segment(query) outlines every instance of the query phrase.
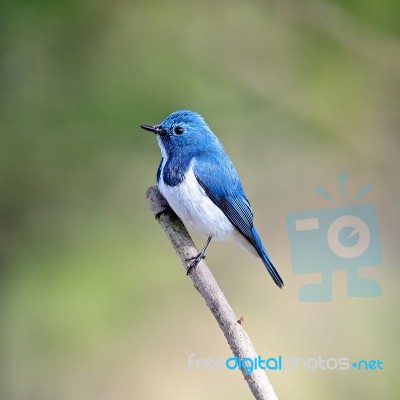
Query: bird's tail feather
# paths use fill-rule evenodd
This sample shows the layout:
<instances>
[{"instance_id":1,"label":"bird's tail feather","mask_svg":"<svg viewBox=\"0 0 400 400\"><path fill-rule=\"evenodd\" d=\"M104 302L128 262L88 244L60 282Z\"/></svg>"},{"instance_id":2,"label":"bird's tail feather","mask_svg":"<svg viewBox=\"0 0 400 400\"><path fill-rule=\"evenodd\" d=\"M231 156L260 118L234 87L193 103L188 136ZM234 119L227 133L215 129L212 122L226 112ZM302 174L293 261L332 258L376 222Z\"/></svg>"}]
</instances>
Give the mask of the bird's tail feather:
<instances>
[{"instance_id":1,"label":"bird's tail feather","mask_svg":"<svg viewBox=\"0 0 400 400\"><path fill-rule=\"evenodd\" d=\"M283 279L282 279L272 262L260 239L258 234L255 228L253 227L252 231L256 246L254 246L257 252L271 276L274 281L279 288L282 288L284 285Z\"/></svg>"},{"instance_id":2,"label":"bird's tail feather","mask_svg":"<svg viewBox=\"0 0 400 400\"><path fill-rule=\"evenodd\" d=\"M246 237L237 230L234 234L234 238L237 243L246 250L255 256L260 257L271 276L274 281L278 287L282 288L285 285L282 279L273 264L268 254L263 245L255 228L253 226L252 231L252 237Z\"/></svg>"},{"instance_id":3,"label":"bird's tail feather","mask_svg":"<svg viewBox=\"0 0 400 400\"><path fill-rule=\"evenodd\" d=\"M274 266L267 253L265 251L261 256L261 258L264 264L271 276L275 283L276 283L278 287L282 288L284 285L284 283L278 272Z\"/></svg>"}]
</instances>

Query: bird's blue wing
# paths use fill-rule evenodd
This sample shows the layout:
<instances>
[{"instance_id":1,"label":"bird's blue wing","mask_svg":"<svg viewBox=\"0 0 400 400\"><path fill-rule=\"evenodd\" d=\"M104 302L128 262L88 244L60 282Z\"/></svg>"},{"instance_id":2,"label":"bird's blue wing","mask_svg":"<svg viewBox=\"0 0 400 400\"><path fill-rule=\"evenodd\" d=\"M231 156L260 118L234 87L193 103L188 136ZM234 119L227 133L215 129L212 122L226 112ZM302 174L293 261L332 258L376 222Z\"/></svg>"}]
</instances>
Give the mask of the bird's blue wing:
<instances>
[{"instance_id":1,"label":"bird's blue wing","mask_svg":"<svg viewBox=\"0 0 400 400\"><path fill-rule=\"evenodd\" d=\"M248 241L255 249L259 255L274 281L281 289L284 283L269 257L253 224L253 216L250 204L246 197L237 173L230 159L224 153L218 157L205 156L195 162L193 169L195 177L207 195L217 207L221 209L229 220L235 227Z\"/></svg>"},{"instance_id":2,"label":"bird's blue wing","mask_svg":"<svg viewBox=\"0 0 400 400\"><path fill-rule=\"evenodd\" d=\"M226 155L221 158L215 159L208 157L203 157L195 162L193 169L195 177L207 195L224 213L229 220L253 246L257 249L257 245L253 233L253 216L249 202L246 197L237 173L232 163Z\"/></svg>"}]
</instances>

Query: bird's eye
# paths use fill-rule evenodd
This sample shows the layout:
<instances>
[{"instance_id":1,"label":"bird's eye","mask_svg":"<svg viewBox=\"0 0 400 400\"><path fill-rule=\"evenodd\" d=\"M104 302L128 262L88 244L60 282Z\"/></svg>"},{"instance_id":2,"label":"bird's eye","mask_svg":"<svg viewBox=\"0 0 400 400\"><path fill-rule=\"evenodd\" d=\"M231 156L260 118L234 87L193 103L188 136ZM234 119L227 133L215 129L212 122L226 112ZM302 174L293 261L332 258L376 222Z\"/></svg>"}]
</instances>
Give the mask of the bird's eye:
<instances>
[{"instance_id":1,"label":"bird's eye","mask_svg":"<svg viewBox=\"0 0 400 400\"><path fill-rule=\"evenodd\" d=\"M180 126L176 126L174 129L174 133L177 135L182 135L184 131L184 129Z\"/></svg>"}]
</instances>

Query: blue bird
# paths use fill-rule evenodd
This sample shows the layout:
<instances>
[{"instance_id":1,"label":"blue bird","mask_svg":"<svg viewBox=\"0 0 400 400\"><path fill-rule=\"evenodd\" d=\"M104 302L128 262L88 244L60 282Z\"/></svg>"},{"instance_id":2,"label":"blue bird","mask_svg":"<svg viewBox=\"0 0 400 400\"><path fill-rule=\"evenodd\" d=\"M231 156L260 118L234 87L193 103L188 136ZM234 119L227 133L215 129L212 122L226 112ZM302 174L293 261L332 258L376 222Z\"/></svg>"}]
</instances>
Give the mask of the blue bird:
<instances>
[{"instance_id":1,"label":"blue bird","mask_svg":"<svg viewBox=\"0 0 400 400\"><path fill-rule=\"evenodd\" d=\"M260 257L275 283L281 288L283 281L270 259L268 254L263 245L253 222L253 215L250 204L246 197L240 180L234 166L217 137L212 132L202 117L197 112L182 110L171 113L160 125L140 125L143 129L155 133L162 157L157 173L158 188L176 214L178 215L188 229L208 238L202 250L193 260L189 267L188 272L203 258L211 239L224 240L232 238L252 254Z\"/></svg>"}]
</instances>

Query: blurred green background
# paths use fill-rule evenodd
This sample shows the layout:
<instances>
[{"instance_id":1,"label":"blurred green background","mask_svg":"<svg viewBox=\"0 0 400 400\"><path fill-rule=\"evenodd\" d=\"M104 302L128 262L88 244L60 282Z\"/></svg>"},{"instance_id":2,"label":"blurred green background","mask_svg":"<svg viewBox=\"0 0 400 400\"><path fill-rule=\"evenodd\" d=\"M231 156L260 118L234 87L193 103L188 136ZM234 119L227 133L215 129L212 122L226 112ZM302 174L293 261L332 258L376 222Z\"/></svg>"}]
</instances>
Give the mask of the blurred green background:
<instances>
[{"instance_id":1,"label":"blurred green background","mask_svg":"<svg viewBox=\"0 0 400 400\"><path fill-rule=\"evenodd\" d=\"M3 0L0 8L0 398L5 400L134 399L238 399L252 398L240 372L188 369L188 356L193 352L198 357L230 357L229 349L213 318L179 264L176 255L145 204L144 192L153 183L160 156L154 137L138 128L139 123L156 124L176 109L187 108L201 112L234 160L254 209L257 227L287 285L282 292L276 288L260 262L231 243L213 243L208 252L207 261L237 314L245 317L245 327L262 357L346 357L383 360L384 371L295 371L268 373L278 395L281 399L397 399L400 391L396 362L399 358L398 265L400 115L400 5L398 1L315 0L190 2L186 1L45 1ZM354 194L369 181L375 189L362 200L377 205L383 256L382 266L360 268L360 276L377 280L383 289L381 298L348 298L346 292L346 271L336 271L333 276L333 302L324 303L301 303L296 295L303 284L319 281L320 275L293 275L285 219L289 212L331 207L331 203L314 193L318 183L338 197L338 172L349 173L349 194ZM194 237L200 247L204 240Z\"/></svg>"}]
</instances>

